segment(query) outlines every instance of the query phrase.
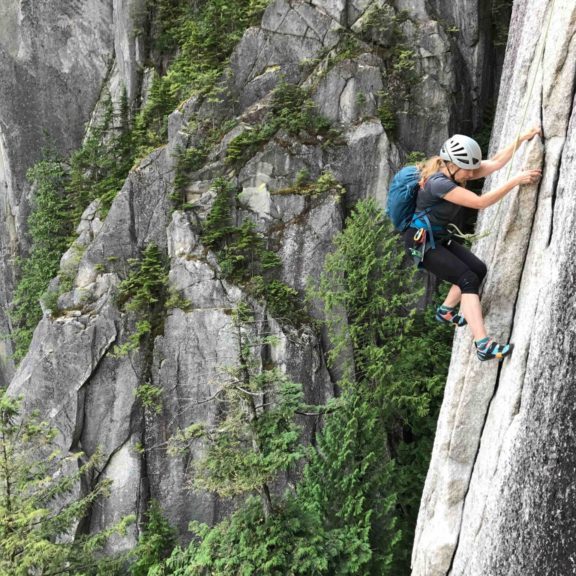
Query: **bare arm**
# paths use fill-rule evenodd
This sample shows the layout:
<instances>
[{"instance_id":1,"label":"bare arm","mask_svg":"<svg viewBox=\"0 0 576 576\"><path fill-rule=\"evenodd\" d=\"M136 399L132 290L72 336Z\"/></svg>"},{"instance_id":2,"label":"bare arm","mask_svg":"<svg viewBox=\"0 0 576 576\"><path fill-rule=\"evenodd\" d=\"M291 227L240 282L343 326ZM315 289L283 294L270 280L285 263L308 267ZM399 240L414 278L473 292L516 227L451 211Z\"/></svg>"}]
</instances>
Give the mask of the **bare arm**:
<instances>
[{"instance_id":1,"label":"bare arm","mask_svg":"<svg viewBox=\"0 0 576 576\"><path fill-rule=\"evenodd\" d=\"M472 192L461 187L454 188L443 197L446 200L461 206L477 209L484 209L494 204L503 198L506 194L519 185L532 184L538 181L541 176L541 170L527 170L514 177L501 186L480 196L478 196Z\"/></svg>"},{"instance_id":2,"label":"bare arm","mask_svg":"<svg viewBox=\"0 0 576 576\"><path fill-rule=\"evenodd\" d=\"M534 127L519 137L518 141L511 144L507 147L500 151L491 158L481 162L481 167L475 170L471 179L477 179L486 177L506 165L510 160L515 151L520 145L522 142L530 140L536 135L541 133L541 128Z\"/></svg>"}]
</instances>

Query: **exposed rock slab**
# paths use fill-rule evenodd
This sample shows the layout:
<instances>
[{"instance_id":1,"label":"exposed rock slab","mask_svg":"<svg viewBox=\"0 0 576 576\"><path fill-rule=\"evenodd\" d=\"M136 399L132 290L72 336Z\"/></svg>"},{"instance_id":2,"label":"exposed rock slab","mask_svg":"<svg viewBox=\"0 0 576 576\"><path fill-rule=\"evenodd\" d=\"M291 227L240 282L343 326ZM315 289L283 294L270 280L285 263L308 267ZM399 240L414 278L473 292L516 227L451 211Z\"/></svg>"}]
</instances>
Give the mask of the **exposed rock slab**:
<instances>
[{"instance_id":1,"label":"exposed rock slab","mask_svg":"<svg viewBox=\"0 0 576 576\"><path fill-rule=\"evenodd\" d=\"M521 147L513 169L543 167L543 178L538 190L529 187L510 194L501 204L485 211L480 219L479 232L492 232L475 247L478 254L490 265L482 299L489 333L504 341L510 338L516 346L513 356L500 367L481 365L475 359L470 335L463 333L456 341L432 458L421 507L413 555L413 575L453 576L572 574L576 542L572 536L575 519L570 498L574 467L565 445L573 437L569 390L576 374L571 350L575 334L562 312L572 306L573 259L568 246L576 211L576 205L565 191L568 183L574 181L575 126L573 101L576 60L576 9L566 2L556 2L552 33L555 40L547 45L542 66L538 65L539 46L544 40L541 30L552 5L537 2L516 6L492 148L500 148L516 137L526 104L529 123L542 123L545 140ZM504 170L487 181L487 188L494 188L506 181ZM532 81L536 83L531 100L526 103Z\"/></svg>"}]
</instances>

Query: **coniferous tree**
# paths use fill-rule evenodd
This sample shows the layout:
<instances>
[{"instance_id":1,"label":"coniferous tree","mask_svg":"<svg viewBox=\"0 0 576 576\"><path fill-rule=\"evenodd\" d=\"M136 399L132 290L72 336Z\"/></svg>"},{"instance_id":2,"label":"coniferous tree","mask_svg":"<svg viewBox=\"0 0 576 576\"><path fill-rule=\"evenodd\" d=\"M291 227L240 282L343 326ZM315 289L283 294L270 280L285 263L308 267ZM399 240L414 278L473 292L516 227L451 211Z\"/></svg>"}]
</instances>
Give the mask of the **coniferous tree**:
<instances>
[{"instance_id":1,"label":"coniferous tree","mask_svg":"<svg viewBox=\"0 0 576 576\"><path fill-rule=\"evenodd\" d=\"M252 353L264 343L249 336L250 313L242 307L234 313L241 351L239 364L231 370L214 398L223 401L227 418L215 429L192 425L178 440L184 443L202 437L208 442L207 457L198 464L195 485L228 496L250 496L230 517L213 527L193 523L193 530L198 537L185 550L177 548L168 560L154 567L150 574L166 576L257 574L268 576L304 575L347 576L357 575L400 576L409 573L409 552L450 352L450 332L413 309L419 296L411 269L405 267L403 251L374 201L359 201L342 234L335 239L335 252L327 258L319 286L312 293L323 300L333 347L329 361L338 363L343 376L339 382L340 395L322 410L326 415L314 449L300 448L293 421L299 402L299 388L275 371L264 371ZM308 460L303 477L293 490L279 496L273 489L274 478L303 456Z\"/></svg>"},{"instance_id":2,"label":"coniferous tree","mask_svg":"<svg viewBox=\"0 0 576 576\"><path fill-rule=\"evenodd\" d=\"M290 491L283 493L278 489L277 479L303 458L306 449L301 443L299 427L294 419L302 404L302 386L293 382L279 369L262 362L261 351L274 342L275 336L268 334L264 323L258 328L251 309L242 302L233 313L233 327L238 342L239 362L222 373L217 390L210 401L220 402L223 418L214 426L194 424L173 439L172 444L177 450L203 438L207 453L195 466L194 487L243 501L232 515L213 527L192 522L191 527L197 538L184 550L178 548L162 566L153 566L151 573L179 576L206 575L223 576L232 574L301 575L320 574L326 566L323 550L325 546L323 529L317 518L301 507Z\"/></svg>"},{"instance_id":3,"label":"coniferous tree","mask_svg":"<svg viewBox=\"0 0 576 576\"><path fill-rule=\"evenodd\" d=\"M122 560L102 558L98 560L95 555L112 533L122 530L132 519L127 517L120 525L93 536L75 536L74 532L79 522L95 501L109 493L110 482L102 481L91 491L83 496L73 495L81 476L89 474L98 464L98 454L78 466L82 454L63 455L51 447L56 433L34 413L25 418L20 415L19 401L4 394L0 398L0 574L15 576L83 575L114 574ZM69 473L73 466L77 466L77 472Z\"/></svg>"},{"instance_id":4,"label":"coniferous tree","mask_svg":"<svg viewBox=\"0 0 576 576\"><path fill-rule=\"evenodd\" d=\"M343 232L335 241L336 251L327 258L319 286L311 292L324 301L332 343L331 362L339 361L344 374L340 382L341 392L318 440L318 449L306 471L298 493L303 505L311 507L322 517L324 526L342 534L349 542L345 558L335 559L334 574L409 574L408 558L415 521L449 357L449 335L413 309L421 292L416 289L412 269L405 266L403 251L381 211L373 200L358 202Z\"/></svg>"}]
</instances>

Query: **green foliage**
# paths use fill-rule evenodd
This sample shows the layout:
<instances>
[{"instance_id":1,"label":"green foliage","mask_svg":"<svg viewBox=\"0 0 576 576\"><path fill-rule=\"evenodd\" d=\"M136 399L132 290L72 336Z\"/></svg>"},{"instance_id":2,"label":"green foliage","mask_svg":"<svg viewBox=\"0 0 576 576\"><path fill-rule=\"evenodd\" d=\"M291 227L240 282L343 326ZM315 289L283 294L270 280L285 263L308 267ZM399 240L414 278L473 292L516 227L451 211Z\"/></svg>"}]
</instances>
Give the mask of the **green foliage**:
<instances>
[{"instance_id":1,"label":"green foliage","mask_svg":"<svg viewBox=\"0 0 576 576\"><path fill-rule=\"evenodd\" d=\"M111 357L119 359L125 357L131 352L137 350L140 346L145 337L151 333L152 329L151 323L147 320L141 320L136 323L136 330L128 336L127 341L120 345L115 345L111 354Z\"/></svg>"},{"instance_id":2,"label":"green foliage","mask_svg":"<svg viewBox=\"0 0 576 576\"><path fill-rule=\"evenodd\" d=\"M134 149L133 134L130 128L128 102L125 91L120 104L120 109L116 111L110 96L105 99L102 117L97 124L90 128L87 138L81 148L71 156L69 175L66 185L66 193L70 207L69 217L75 223L80 222L80 217L91 201L101 198L103 211L107 211L116 195L123 185L134 162Z\"/></svg>"},{"instance_id":3,"label":"green foliage","mask_svg":"<svg viewBox=\"0 0 576 576\"><path fill-rule=\"evenodd\" d=\"M168 297L166 301L165 306L166 310L169 310L177 308L187 312L192 309L192 303L187 299L179 292L171 287L168 292Z\"/></svg>"},{"instance_id":4,"label":"green foliage","mask_svg":"<svg viewBox=\"0 0 576 576\"><path fill-rule=\"evenodd\" d=\"M69 217L70 205L64 191L66 175L61 162L54 154L47 152L44 160L35 165L28 173L28 179L35 184L36 191L32 207L32 212L28 220L28 229L31 240L31 248L29 256L21 262L21 277L15 292L11 316L16 328L13 332L15 348L14 358L17 362L22 359L29 347L34 329L42 317L42 312L39 302L41 296L46 290L51 279L57 275L61 256L68 246L74 229Z\"/></svg>"},{"instance_id":5,"label":"green foliage","mask_svg":"<svg viewBox=\"0 0 576 576\"><path fill-rule=\"evenodd\" d=\"M155 500L150 500L146 524L136 547L131 554L135 559L134 563L130 566L130 572L131 576L148 576L150 568L159 564L170 555L175 545L176 539L176 532L162 515L159 503Z\"/></svg>"},{"instance_id":6,"label":"green foliage","mask_svg":"<svg viewBox=\"0 0 576 576\"><path fill-rule=\"evenodd\" d=\"M304 168L305 169L302 169L297 172L294 184L296 187L300 187L305 185L309 182L310 174L308 169Z\"/></svg>"},{"instance_id":7,"label":"green foliage","mask_svg":"<svg viewBox=\"0 0 576 576\"><path fill-rule=\"evenodd\" d=\"M157 245L149 244L143 252L141 259L129 259L128 263L132 266L132 270L128 277L120 283L118 291L118 303L121 308L127 311L140 312L147 312L163 298L168 281L167 267L163 257Z\"/></svg>"},{"instance_id":8,"label":"green foliage","mask_svg":"<svg viewBox=\"0 0 576 576\"><path fill-rule=\"evenodd\" d=\"M331 127L331 123L319 114L315 104L310 95L309 91L297 85L281 82L273 92L269 115L261 125L248 128L229 143L226 154L226 160L229 164L241 165L254 155L260 147L271 139L278 130L283 129L293 136L305 141L320 142L324 145L331 145L338 141L339 133Z\"/></svg>"},{"instance_id":9,"label":"green foliage","mask_svg":"<svg viewBox=\"0 0 576 576\"><path fill-rule=\"evenodd\" d=\"M412 92L417 86L420 80L416 67L416 54L404 33L402 25L409 19L409 14L405 11L398 11L388 3L381 5L374 3L367 10L362 20L362 28L359 32L364 39L372 44L372 48L384 61L386 67L385 88L380 94L378 114L382 124L388 133L394 135L397 128L397 117L400 112L405 112L410 105L412 97Z\"/></svg>"},{"instance_id":10,"label":"green foliage","mask_svg":"<svg viewBox=\"0 0 576 576\"><path fill-rule=\"evenodd\" d=\"M371 40L379 42L384 42L385 46L396 43L401 39L401 34L399 26L406 18L406 13L404 12L397 15L395 9L391 6L387 4L381 5L374 2L366 11L363 17L363 25L361 31L365 37Z\"/></svg>"},{"instance_id":11,"label":"green foliage","mask_svg":"<svg viewBox=\"0 0 576 576\"><path fill-rule=\"evenodd\" d=\"M241 365L238 370L231 371L230 378L219 395L219 401L226 404L227 416L223 423L219 423L217 430L206 431L204 437L210 441L207 455L197 463L195 482L196 487L228 497L252 493L261 493L266 490L265 486L274 480L279 472L286 470L303 456L303 450L299 442L299 430L293 422L294 415L303 400L301 386L292 382L278 370L265 370L258 374L252 373L251 369ZM262 409L262 398L273 398L273 405Z\"/></svg>"},{"instance_id":12,"label":"green foliage","mask_svg":"<svg viewBox=\"0 0 576 576\"><path fill-rule=\"evenodd\" d=\"M157 386L148 382L140 384L136 390L136 396L143 406L149 411L156 414L160 413L162 409L162 390Z\"/></svg>"},{"instance_id":13,"label":"green foliage","mask_svg":"<svg viewBox=\"0 0 576 576\"><path fill-rule=\"evenodd\" d=\"M303 401L301 385L292 382L279 369L262 367L258 349L267 343L267 337L250 336L250 326L253 322L251 310L244 304L240 304L233 315L240 355L238 365L227 369L219 381L220 387L215 396L220 404L225 406L225 418L214 427L195 425L173 440L186 448L186 443L202 436L208 443L207 455L195 463L194 483L196 487L227 497L258 493L261 497L267 514L272 507L268 485L279 473L288 469L303 456L303 449L299 442L300 431L294 422L294 415Z\"/></svg>"},{"instance_id":14,"label":"green foliage","mask_svg":"<svg viewBox=\"0 0 576 576\"><path fill-rule=\"evenodd\" d=\"M240 134L233 139L228 145L226 153L226 163L237 166L243 164L258 151L261 146L269 141L274 135L278 129L275 122L266 122L259 126L248 127Z\"/></svg>"},{"instance_id":15,"label":"green foliage","mask_svg":"<svg viewBox=\"0 0 576 576\"><path fill-rule=\"evenodd\" d=\"M235 283L243 285L247 291L257 298L264 298L272 314L278 319L290 324L300 324L305 318L303 307L296 291L284 283L271 276L281 264L280 256L266 247L266 240L261 233L257 232L253 223L248 219L239 226L233 225L233 211L236 194L236 187L224 179L217 179L212 186L217 195L211 210L204 224L201 236L203 244L215 252L223 274L226 278Z\"/></svg>"},{"instance_id":16,"label":"green foliage","mask_svg":"<svg viewBox=\"0 0 576 576\"><path fill-rule=\"evenodd\" d=\"M318 441L318 451L310 463L299 491L300 497L325 518L324 524L344 529L354 527L360 537L354 544L372 551L365 561L363 573L383 575L409 573L408 554L431 444L450 352L448 331L411 310L420 295L414 288L413 271L403 266L403 252L387 222L373 200L358 202L343 233L335 240L336 250L327 259L319 285L311 294L325 301L327 323L333 346L329 361L338 365L344 374L341 396L334 411L327 417L325 427Z\"/></svg>"},{"instance_id":17,"label":"green foliage","mask_svg":"<svg viewBox=\"0 0 576 576\"><path fill-rule=\"evenodd\" d=\"M301 403L301 389L274 370L261 370L255 354L262 344L250 341L251 312L243 305L233 313L240 338L241 363L230 371L213 398L223 402L225 418L217 427L196 423L173 438L173 449L183 449L202 438L209 446L205 458L196 464L196 486L230 497L255 492L233 515L213 527L192 523L196 538L186 549L176 548L169 559L155 566L150 574L178 576L244 574L280 575L293 574L394 576L409 573L409 557L418 506L432 445L432 440L450 353L450 330L412 309L420 294L414 287L413 271L403 266L403 250L373 199L358 203L325 266L319 285L310 294L324 301L329 332L334 347L330 359L345 376L340 382L341 395L326 406L324 425L313 450L300 447L293 419ZM308 463L294 492L279 497L266 488L278 473L290 467L306 454Z\"/></svg>"},{"instance_id":18,"label":"green foliage","mask_svg":"<svg viewBox=\"0 0 576 576\"><path fill-rule=\"evenodd\" d=\"M357 57L361 54L366 51L366 47L362 45L358 38L352 33L348 31L341 32L340 40L334 53L329 57L328 67L331 67L341 62L353 59Z\"/></svg>"},{"instance_id":19,"label":"green foliage","mask_svg":"<svg viewBox=\"0 0 576 576\"><path fill-rule=\"evenodd\" d=\"M236 126L237 120L231 120L220 124L216 124L210 121L205 121L199 126L195 123L189 124L188 129L194 131L197 144L188 148L178 150L177 155L177 161L174 180L174 192L171 198L175 202L177 207L181 209L185 209L190 207L186 204L186 198L185 189L190 177L190 173L199 170L207 160L210 152L226 133Z\"/></svg>"},{"instance_id":20,"label":"green foliage","mask_svg":"<svg viewBox=\"0 0 576 576\"><path fill-rule=\"evenodd\" d=\"M186 18L190 16L189 3L182 0L147 0L147 9L152 16L153 24L153 28L151 32L153 50L160 55L170 55L176 53L179 47L177 33L178 28Z\"/></svg>"},{"instance_id":21,"label":"green foliage","mask_svg":"<svg viewBox=\"0 0 576 576\"><path fill-rule=\"evenodd\" d=\"M495 46L500 47L505 47L507 43L511 16L513 7L513 0L491 0L490 5L491 11L493 35L494 39L493 41Z\"/></svg>"},{"instance_id":22,"label":"green foliage","mask_svg":"<svg viewBox=\"0 0 576 576\"><path fill-rule=\"evenodd\" d=\"M165 75L156 74L146 104L136 119L135 130L139 156L164 143L167 137L167 116L184 100L195 94L216 98L220 96L217 82L224 70L233 49L249 26L256 25L269 0L208 0L202 3L198 10L192 9L189 3L175 0L149 0L152 9L156 11L157 43L158 50L177 54Z\"/></svg>"},{"instance_id":23,"label":"green foliage","mask_svg":"<svg viewBox=\"0 0 576 576\"><path fill-rule=\"evenodd\" d=\"M396 113L394 105L392 103L391 95L386 91L382 91L380 94L380 104L378 108L378 116L382 125L387 132L392 135L396 134L397 124Z\"/></svg>"},{"instance_id":24,"label":"green foliage","mask_svg":"<svg viewBox=\"0 0 576 576\"><path fill-rule=\"evenodd\" d=\"M291 495L280 496L274 493L270 486L280 473L288 470L303 457L305 450L300 441L300 428L295 422L295 415L302 403L302 386L291 381L279 369L262 367L260 348L270 343L269 335L257 336L253 330L254 320L252 310L242 302L232 313L240 353L238 365L226 370L219 382L219 389L213 398L223 406L223 419L215 426L194 424L172 439L172 449L185 450L189 444L202 438L207 446L205 458L195 463L194 487L214 492L223 497L250 496L232 516L213 527L194 522L190 525L197 538L185 549L176 548L171 557L155 569L157 574L196 575L261 574L265 575L316 574L326 563L322 550L326 544L323 530L314 514L302 509Z\"/></svg>"},{"instance_id":25,"label":"green foliage","mask_svg":"<svg viewBox=\"0 0 576 576\"><path fill-rule=\"evenodd\" d=\"M28 225L31 247L29 256L21 262L21 277L15 292L12 315L16 328L13 333L15 348L14 358L17 362L23 358L31 342L33 331L43 315L39 302L41 298L52 311L57 311L57 298L72 286L74 273L62 273L58 290L45 293L51 280L58 274L61 256L69 246L81 215L91 201L100 198L104 209L108 208L113 198L122 185L132 165L132 142L128 125L128 108L126 95L124 93L119 114L115 113L113 105L109 97L105 104L101 121L92 127L82 148L71 156L69 166L49 150L44 153L45 158L34 166L27 174L29 181L35 184L35 193Z\"/></svg>"},{"instance_id":26,"label":"green foliage","mask_svg":"<svg viewBox=\"0 0 576 576\"><path fill-rule=\"evenodd\" d=\"M281 82L273 92L271 107L271 114L278 128L284 128L290 135L299 136L307 135L312 137L323 136L331 136L331 122L319 114L308 90L297 85Z\"/></svg>"},{"instance_id":27,"label":"green foliage","mask_svg":"<svg viewBox=\"0 0 576 576\"><path fill-rule=\"evenodd\" d=\"M188 182L188 174L193 171L198 170L206 160L208 156L209 150L204 144L200 146L179 150L177 156L177 161L174 180L174 191L171 197L178 207L183 207L185 203L185 187Z\"/></svg>"},{"instance_id":28,"label":"green foliage","mask_svg":"<svg viewBox=\"0 0 576 576\"><path fill-rule=\"evenodd\" d=\"M341 194L345 193L345 189L331 172L327 171L323 172L317 180L313 182L309 182L309 176L307 171L300 171L297 175L293 186L273 192L276 195L283 195L296 194L308 196L314 196L329 193L334 193Z\"/></svg>"},{"instance_id":29,"label":"green foliage","mask_svg":"<svg viewBox=\"0 0 576 576\"><path fill-rule=\"evenodd\" d=\"M406 164L412 165L417 164L426 160L427 157L425 153L418 151L411 151L407 156L406 160Z\"/></svg>"},{"instance_id":30,"label":"green foliage","mask_svg":"<svg viewBox=\"0 0 576 576\"><path fill-rule=\"evenodd\" d=\"M288 496L272 517L266 519L256 498L249 499L243 507L229 518L212 528L196 523L191 526L201 538L200 543L192 543L185 551L177 547L166 563L164 574L174 576L228 576L232 574L258 574L264 576L309 576L315 574L345 574L346 572L327 572L326 549L331 553L344 549L348 543L344 541L327 541L323 527L314 514L302 509L295 499ZM351 575L359 572L347 572Z\"/></svg>"},{"instance_id":31,"label":"green foliage","mask_svg":"<svg viewBox=\"0 0 576 576\"><path fill-rule=\"evenodd\" d=\"M305 312L298 292L285 283L275 279L270 279L266 280L261 276L256 276L251 279L249 286L252 293L258 298L262 298L268 305L271 313L277 321L290 325L297 325L308 320Z\"/></svg>"},{"instance_id":32,"label":"green foliage","mask_svg":"<svg viewBox=\"0 0 576 576\"><path fill-rule=\"evenodd\" d=\"M125 343L115 346L112 355L117 358L123 357L132 351L138 349L145 337L158 331L163 320L164 304L166 297L168 281L167 265L158 247L154 244L149 244L145 249L140 259L131 259L127 262L133 267L127 278L120 283L117 296L117 304L123 311L135 313L137 319L136 324L136 331L130 335Z\"/></svg>"},{"instance_id":33,"label":"green foliage","mask_svg":"<svg viewBox=\"0 0 576 576\"><path fill-rule=\"evenodd\" d=\"M94 503L110 491L110 482L103 481L82 497L73 497L74 490L81 478L89 477L99 466L99 453L79 465L82 454L63 455L52 447L56 432L35 414L22 418L18 401L3 394L0 398L0 573L21 576L32 574L94 575L101 574L114 574L115 559L97 559L97 553L112 533L124 530L132 518L128 518L119 525L110 530L91 537L81 537L71 540L67 537ZM77 473L70 473L73 464L77 466Z\"/></svg>"},{"instance_id":34,"label":"green foliage","mask_svg":"<svg viewBox=\"0 0 576 576\"><path fill-rule=\"evenodd\" d=\"M222 177L213 182L212 188L216 194L216 197L202 229L202 240L203 244L214 251L218 251L223 244L226 238L236 230L232 224L232 202L236 192L236 186Z\"/></svg>"}]
</instances>

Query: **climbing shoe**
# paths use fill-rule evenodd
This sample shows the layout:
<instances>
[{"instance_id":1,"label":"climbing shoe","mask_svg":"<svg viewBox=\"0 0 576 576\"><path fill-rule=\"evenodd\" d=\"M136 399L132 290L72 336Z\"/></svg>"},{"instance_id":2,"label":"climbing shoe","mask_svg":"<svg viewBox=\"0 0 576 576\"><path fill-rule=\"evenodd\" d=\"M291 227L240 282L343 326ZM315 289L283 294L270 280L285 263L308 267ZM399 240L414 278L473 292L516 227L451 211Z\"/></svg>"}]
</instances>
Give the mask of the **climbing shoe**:
<instances>
[{"instance_id":1,"label":"climbing shoe","mask_svg":"<svg viewBox=\"0 0 576 576\"><path fill-rule=\"evenodd\" d=\"M481 340L475 341L475 344L478 358L482 361L490 360L494 359L501 360L508 356L512 353L514 346L513 344L500 345L486 337Z\"/></svg>"},{"instance_id":2,"label":"climbing shoe","mask_svg":"<svg viewBox=\"0 0 576 576\"><path fill-rule=\"evenodd\" d=\"M467 324L467 322L463 316L459 313L460 312L456 313L456 308L445 306L443 305L437 308L436 313L435 319L438 321L443 323L456 325L457 327L461 327Z\"/></svg>"}]
</instances>

